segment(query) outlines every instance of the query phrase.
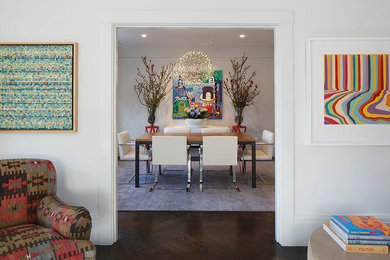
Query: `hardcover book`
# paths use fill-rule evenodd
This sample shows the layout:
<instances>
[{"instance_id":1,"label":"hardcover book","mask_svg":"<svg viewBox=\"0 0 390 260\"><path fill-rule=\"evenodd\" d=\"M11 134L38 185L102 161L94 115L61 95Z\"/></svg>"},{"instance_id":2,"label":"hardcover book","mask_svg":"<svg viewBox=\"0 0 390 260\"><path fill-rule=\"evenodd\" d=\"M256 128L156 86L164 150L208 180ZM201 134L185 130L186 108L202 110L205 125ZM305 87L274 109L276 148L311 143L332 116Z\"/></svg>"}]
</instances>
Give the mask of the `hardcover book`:
<instances>
[{"instance_id":1,"label":"hardcover book","mask_svg":"<svg viewBox=\"0 0 390 260\"><path fill-rule=\"evenodd\" d=\"M335 215L330 219L333 221L343 229L347 234L366 235L381 235L390 236L390 227L385 224L372 216L345 216L341 215L339 216Z\"/></svg>"},{"instance_id":2,"label":"hardcover book","mask_svg":"<svg viewBox=\"0 0 390 260\"><path fill-rule=\"evenodd\" d=\"M358 240L361 241L363 240L376 241L385 241L386 244L390 244L390 236L380 235L356 235L348 234L336 223L332 220L330 221L330 225L333 231L334 231L347 243L355 243L350 241Z\"/></svg>"},{"instance_id":3,"label":"hardcover book","mask_svg":"<svg viewBox=\"0 0 390 260\"><path fill-rule=\"evenodd\" d=\"M389 247L385 245L353 245L345 243L330 227L330 223L325 223L324 225L323 223L323 228L333 239L345 252L354 253L363 253L382 254L388 254L389 252Z\"/></svg>"}]
</instances>

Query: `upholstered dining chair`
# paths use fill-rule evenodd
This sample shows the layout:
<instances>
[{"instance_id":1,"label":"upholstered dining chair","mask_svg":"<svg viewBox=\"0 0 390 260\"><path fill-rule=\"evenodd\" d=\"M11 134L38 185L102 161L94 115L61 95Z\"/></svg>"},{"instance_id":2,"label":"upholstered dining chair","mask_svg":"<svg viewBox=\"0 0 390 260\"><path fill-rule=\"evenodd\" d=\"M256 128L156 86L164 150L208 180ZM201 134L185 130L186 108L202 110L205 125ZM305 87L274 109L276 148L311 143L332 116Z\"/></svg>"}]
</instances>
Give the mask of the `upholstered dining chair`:
<instances>
[{"instance_id":1,"label":"upholstered dining chair","mask_svg":"<svg viewBox=\"0 0 390 260\"><path fill-rule=\"evenodd\" d=\"M131 148L135 145L135 142L131 140L130 135L128 131L124 131L117 134L118 143L119 149L119 156L120 160L135 161L135 152L136 151ZM140 160L141 160L146 162L146 171L145 182L146 184L147 175L150 171L150 164L151 156L149 151L145 150L140 150L139 156ZM135 177L135 173L130 179L129 182Z\"/></svg>"},{"instance_id":2,"label":"upholstered dining chair","mask_svg":"<svg viewBox=\"0 0 390 260\"><path fill-rule=\"evenodd\" d=\"M210 127L206 127L201 130L202 133L229 133L230 131L230 129L228 128L218 128Z\"/></svg>"},{"instance_id":3,"label":"upholstered dining chair","mask_svg":"<svg viewBox=\"0 0 390 260\"><path fill-rule=\"evenodd\" d=\"M237 136L203 136L203 140L201 148L200 159L200 191L203 191L203 170L204 166L213 165L220 166L227 165L232 167L233 177L233 183L237 191L240 191L236 183L236 176L237 154L237 150L238 140Z\"/></svg>"},{"instance_id":4,"label":"upholstered dining chair","mask_svg":"<svg viewBox=\"0 0 390 260\"><path fill-rule=\"evenodd\" d=\"M152 164L155 165L188 165L187 179L187 183L186 192L190 191L191 185L191 156L189 147L187 145L187 136L152 136L153 157ZM154 190L158 183L158 177L159 175L156 171L155 175L154 184L150 189L151 193Z\"/></svg>"},{"instance_id":5,"label":"upholstered dining chair","mask_svg":"<svg viewBox=\"0 0 390 260\"><path fill-rule=\"evenodd\" d=\"M273 158L274 143L275 139L275 135L272 131L264 130L262 134L262 140L257 141L256 146L260 148L256 150L256 161L271 161ZM242 172L245 173L246 171L246 161L251 161L252 159L252 155L251 151L250 146L247 146L242 155L242 159L241 159L243 163ZM264 179L260 176L259 176L262 181L264 183Z\"/></svg>"},{"instance_id":6,"label":"upholstered dining chair","mask_svg":"<svg viewBox=\"0 0 390 260\"><path fill-rule=\"evenodd\" d=\"M164 129L164 133L184 133L182 134L190 133L191 131L191 129L187 127L167 127L165 128Z\"/></svg>"}]
</instances>

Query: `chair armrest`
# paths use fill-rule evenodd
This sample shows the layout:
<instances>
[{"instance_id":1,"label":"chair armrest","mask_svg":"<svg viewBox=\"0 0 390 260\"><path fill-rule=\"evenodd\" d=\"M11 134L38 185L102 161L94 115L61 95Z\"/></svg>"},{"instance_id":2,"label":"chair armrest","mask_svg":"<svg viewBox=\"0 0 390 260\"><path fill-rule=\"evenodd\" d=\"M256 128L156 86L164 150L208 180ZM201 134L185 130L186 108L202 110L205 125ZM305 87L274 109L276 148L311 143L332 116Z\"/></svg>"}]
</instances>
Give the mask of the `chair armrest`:
<instances>
[{"instance_id":1,"label":"chair armrest","mask_svg":"<svg viewBox=\"0 0 390 260\"><path fill-rule=\"evenodd\" d=\"M135 140L131 140L129 143L117 144L120 146L135 146L136 143Z\"/></svg>"},{"instance_id":2,"label":"chair armrest","mask_svg":"<svg viewBox=\"0 0 390 260\"><path fill-rule=\"evenodd\" d=\"M54 195L50 195L52 196L47 196L41 200L38 206L37 213L37 220L38 224L47 227L51 228L58 232L62 236L69 239L82 239L89 240L92 226L91 222L91 218L88 210L83 207L78 207L70 206L59 199Z\"/></svg>"}]
</instances>

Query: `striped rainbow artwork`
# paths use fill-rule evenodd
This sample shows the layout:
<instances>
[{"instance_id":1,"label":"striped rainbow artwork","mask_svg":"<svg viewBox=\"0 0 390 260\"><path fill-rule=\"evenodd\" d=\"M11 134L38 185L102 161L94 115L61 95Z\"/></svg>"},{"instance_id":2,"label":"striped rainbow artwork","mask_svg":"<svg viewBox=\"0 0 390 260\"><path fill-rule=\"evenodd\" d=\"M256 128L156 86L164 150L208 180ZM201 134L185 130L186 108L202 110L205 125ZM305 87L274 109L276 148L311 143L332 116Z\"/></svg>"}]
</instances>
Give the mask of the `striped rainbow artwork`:
<instances>
[{"instance_id":1,"label":"striped rainbow artwork","mask_svg":"<svg viewBox=\"0 0 390 260\"><path fill-rule=\"evenodd\" d=\"M389 83L390 69L389 65L390 59L390 54L328 54L324 56L324 124L390 124L390 96Z\"/></svg>"}]
</instances>

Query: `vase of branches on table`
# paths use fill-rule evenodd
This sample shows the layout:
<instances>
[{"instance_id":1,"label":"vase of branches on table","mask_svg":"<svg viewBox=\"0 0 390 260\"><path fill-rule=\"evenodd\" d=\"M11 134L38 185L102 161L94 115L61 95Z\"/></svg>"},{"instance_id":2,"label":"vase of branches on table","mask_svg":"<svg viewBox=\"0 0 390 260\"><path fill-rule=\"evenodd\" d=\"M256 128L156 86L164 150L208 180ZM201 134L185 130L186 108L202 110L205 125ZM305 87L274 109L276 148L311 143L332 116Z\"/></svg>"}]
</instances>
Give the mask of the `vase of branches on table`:
<instances>
[{"instance_id":1,"label":"vase of branches on table","mask_svg":"<svg viewBox=\"0 0 390 260\"><path fill-rule=\"evenodd\" d=\"M224 91L231 100L235 111L235 120L236 124L240 126L244 119L244 109L248 106L253 105L256 97L260 94L260 90L257 85L254 83L253 79L257 72L247 73L251 66L246 64L248 57L246 57L244 52L244 55L239 59L235 58L230 60L232 67L232 71L229 71L230 81L227 77L224 82Z\"/></svg>"},{"instance_id":2,"label":"vase of branches on table","mask_svg":"<svg viewBox=\"0 0 390 260\"><path fill-rule=\"evenodd\" d=\"M172 88L167 88L168 83L172 81L172 74L175 64L176 63L170 63L167 65L162 65L159 72L155 72L155 65L150 61L152 60L147 60L146 56L141 56L142 62L145 67L145 73L141 72L140 68L137 68L137 73L138 79L136 79L136 84L134 85L134 89L141 104L147 107L148 114L148 118L147 120L150 125L154 125L156 118L156 113L158 108L160 104Z\"/></svg>"}]
</instances>

